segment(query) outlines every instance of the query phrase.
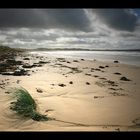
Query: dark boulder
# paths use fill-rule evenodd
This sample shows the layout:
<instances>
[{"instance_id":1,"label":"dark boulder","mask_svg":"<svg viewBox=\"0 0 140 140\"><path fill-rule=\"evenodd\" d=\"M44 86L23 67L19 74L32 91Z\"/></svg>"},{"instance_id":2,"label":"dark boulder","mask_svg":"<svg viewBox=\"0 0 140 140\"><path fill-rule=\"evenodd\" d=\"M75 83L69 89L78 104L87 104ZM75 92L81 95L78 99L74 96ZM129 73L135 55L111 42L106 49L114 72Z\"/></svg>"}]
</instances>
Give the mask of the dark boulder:
<instances>
[{"instance_id":1,"label":"dark boulder","mask_svg":"<svg viewBox=\"0 0 140 140\"><path fill-rule=\"evenodd\" d=\"M99 66L99 68L103 68L102 69L106 67L103 66Z\"/></svg>"},{"instance_id":2,"label":"dark boulder","mask_svg":"<svg viewBox=\"0 0 140 140\"><path fill-rule=\"evenodd\" d=\"M13 74L15 76L20 76L27 75L27 71L23 69L17 69L19 70L15 70Z\"/></svg>"},{"instance_id":3,"label":"dark boulder","mask_svg":"<svg viewBox=\"0 0 140 140\"><path fill-rule=\"evenodd\" d=\"M117 72L113 74L120 75L122 74Z\"/></svg>"},{"instance_id":4,"label":"dark boulder","mask_svg":"<svg viewBox=\"0 0 140 140\"><path fill-rule=\"evenodd\" d=\"M31 60L29 58L25 58L22 60Z\"/></svg>"},{"instance_id":5,"label":"dark boulder","mask_svg":"<svg viewBox=\"0 0 140 140\"><path fill-rule=\"evenodd\" d=\"M119 61L114 61L114 63L119 63Z\"/></svg>"},{"instance_id":6,"label":"dark boulder","mask_svg":"<svg viewBox=\"0 0 140 140\"><path fill-rule=\"evenodd\" d=\"M125 77L121 77L120 80L127 81L131 81L131 80Z\"/></svg>"}]
</instances>

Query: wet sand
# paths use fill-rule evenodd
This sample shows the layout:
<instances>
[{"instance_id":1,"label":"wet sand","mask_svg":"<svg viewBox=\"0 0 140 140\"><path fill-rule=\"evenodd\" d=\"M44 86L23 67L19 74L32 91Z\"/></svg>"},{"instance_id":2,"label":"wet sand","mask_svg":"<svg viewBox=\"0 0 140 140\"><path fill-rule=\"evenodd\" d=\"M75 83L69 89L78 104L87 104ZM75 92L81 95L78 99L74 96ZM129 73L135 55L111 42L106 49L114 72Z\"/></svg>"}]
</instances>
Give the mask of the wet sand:
<instances>
[{"instance_id":1,"label":"wet sand","mask_svg":"<svg viewBox=\"0 0 140 140\"><path fill-rule=\"evenodd\" d=\"M97 60L93 60L60 58L52 58L33 55L31 56L25 56L30 59L24 60L26 58L22 56L17 57L17 60L23 61L25 63L32 65L41 61L39 67L23 68L29 70L27 75L22 76L6 75L0 75L0 113L1 111L0 120L0 131L140 131L140 86L140 67L116 63L112 60L112 63L106 62L102 62ZM38 111L43 114L47 115L52 118L55 118L56 120L38 122L31 119L23 119L14 112L9 107L12 100L12 94L8 90L15 87L22 87L29 91L31 95L35 100L38 106Z\"/></svg>"}]
</instances>

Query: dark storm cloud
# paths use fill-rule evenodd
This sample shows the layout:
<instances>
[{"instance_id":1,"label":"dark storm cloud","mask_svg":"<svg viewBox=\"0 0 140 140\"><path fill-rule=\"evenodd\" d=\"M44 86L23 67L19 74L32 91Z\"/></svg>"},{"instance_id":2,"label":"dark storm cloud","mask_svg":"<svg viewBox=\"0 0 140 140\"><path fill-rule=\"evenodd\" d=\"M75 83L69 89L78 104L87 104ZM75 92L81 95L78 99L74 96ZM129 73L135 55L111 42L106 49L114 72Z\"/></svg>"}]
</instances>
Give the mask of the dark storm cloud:
<instances>
[{"instance_id":1,"label":"dark storm cloud","mask_svg":"<svg viewBox=\"0 0 140 140\"><path fill-rule=\"evenodd\" d=\"M90 22L83 9L0 9L0 26L1 28L10 27L17 27L22 28L20 27L35 28L59 28L77 30L90 31Z\"/></svg>"},{"instance_id":2,"label":"dark storm cloud","mask_svg":"<svg viewBox=\"0 0 140 140\"><path fill-rule=\"evenodd\" d=\"M134 31L137 24L138 18L133 12L127 9L128 10L120 9L93 9L92 11L98 18L100 20L105 23L108 27L115 28L113 29L119 30Z\"/></svg>"}]
</instances>

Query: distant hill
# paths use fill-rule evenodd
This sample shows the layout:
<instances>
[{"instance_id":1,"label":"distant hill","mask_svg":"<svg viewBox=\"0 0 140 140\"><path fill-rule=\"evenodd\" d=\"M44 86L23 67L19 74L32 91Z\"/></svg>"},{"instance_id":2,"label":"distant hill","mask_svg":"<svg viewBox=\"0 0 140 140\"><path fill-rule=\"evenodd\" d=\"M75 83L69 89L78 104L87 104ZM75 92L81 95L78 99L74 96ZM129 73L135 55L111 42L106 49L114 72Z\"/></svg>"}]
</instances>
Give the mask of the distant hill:
<instances>
[{"instance_id":1,"label":"distant hill","mask_svg":"<svg viewBox=\"0 0 140 140\"><path fill-rule=\"evenodd\" d=\"M0 45L0 54L9 53L11 53L14 52L12 53L16 52L14 53L18 52L22 52L26 50L26 49L15 48L11 48L7 46Z\"/></svg>"},{"instance_id":2,"label":"distant hill","mask_svg":"<svg viewBox=\"0 0 140 140\"><path fill-rule=\"evenodd\" d=\"M38 48L34 49L29 49L32 51L140 51L140 49L113 49L115 50L111 49L113 50L109 49L89 49L75 48Z\"/></svg>"}]
</instances>

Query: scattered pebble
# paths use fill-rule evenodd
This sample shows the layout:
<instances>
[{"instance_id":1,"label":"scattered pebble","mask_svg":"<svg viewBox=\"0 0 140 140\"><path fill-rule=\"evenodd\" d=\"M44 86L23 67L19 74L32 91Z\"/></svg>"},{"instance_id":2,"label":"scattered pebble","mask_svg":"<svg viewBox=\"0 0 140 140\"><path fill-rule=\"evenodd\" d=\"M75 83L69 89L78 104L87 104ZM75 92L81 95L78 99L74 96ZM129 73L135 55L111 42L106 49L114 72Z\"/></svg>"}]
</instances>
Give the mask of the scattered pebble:
<instances>
[{"instance_id":1,"label":"scattered pebble","mask_svg":"<svg viewBox=\"0 0 140 140\"><path fill-rule=\"evenodd\" d=\"M81 59L81 61L84 61L84 59Z\"/></svg>"},{"instance_id":2,"label":"scattered pebble","mask_svg":"<svg viewBox=\"0 0 140 140\"><path fill-rule=\"evenodd\" d=\"M88 85L90 85L90 83L88 82L85 83Z\"/></svg>"},{"instance_id":3,"label":"scattered pebble","mask_svg":"<svg viewBox=\"0 0 140 140\"><path fill-rule=\"evenodd\" d=\"M72 80L71 82L70 80L69 84L73 84Z\"/></svg>"},{"instance_id":4,"label":"scattered pebble","mask_svg":"<svg viewBox=\"0 0 140 140\"><path fill-rule=\"evenodd\" d=\"M100 76L98 76L98 75L94 75L95 78Z\"/></svg>"},{"instance_id":5,"label":"scattered pebble","mask_svg":"<svg viewBox=\"0 0 140 140\"><path fill-rule=\"evenodd\" d=\"M63 87L67 85L63 84L58 84L58 86L59 86Z\"/></svg>"},{"instance_id":6,"label":"scattered pebble","mask_svg":"<svg viewBox=\"0 0 140 140\"><path fill-rule=\"evenodd\" d=\"M103 68L102 69L106 67L100 66L99 67L99 68Z\"/></svg>"},{"instance_id":7,"label":"scattered pebble","mask_svg":"<svg viewBox=\"0 0 140 140\"><path fill-rule=\"evenodd\" d=\"M94 96L94 98L98 98L98 96Z\"/></svg>"},{"instance_id":8,"label":"scattered pebble","mask_svg":"<svg viewBox=\"0 0 140 140\"><path fill-rule=\"evenodd\" d=\"M4 93L9 94L11 93L7 91Z\"/></svg>"},{"instance_id":9,"label":"scattered pebble","mask_svg":"<svg viewBox=\"0 0 140 140\"><path fill-rule=\"evenodd\" d=\"M36 88L37 92L42 93L43 92L42 89L38 88Z\"/></svg>"},{"instance_id":10,"label":"scattered pebble","mask_svg":"<svg viewBox=\"0 0 140 140\"><path fill-rule=\"evenodd\" d=\"M94 99L99 98L104 98L104 96L94 96Z\"/></svg>"}]
</instances>

